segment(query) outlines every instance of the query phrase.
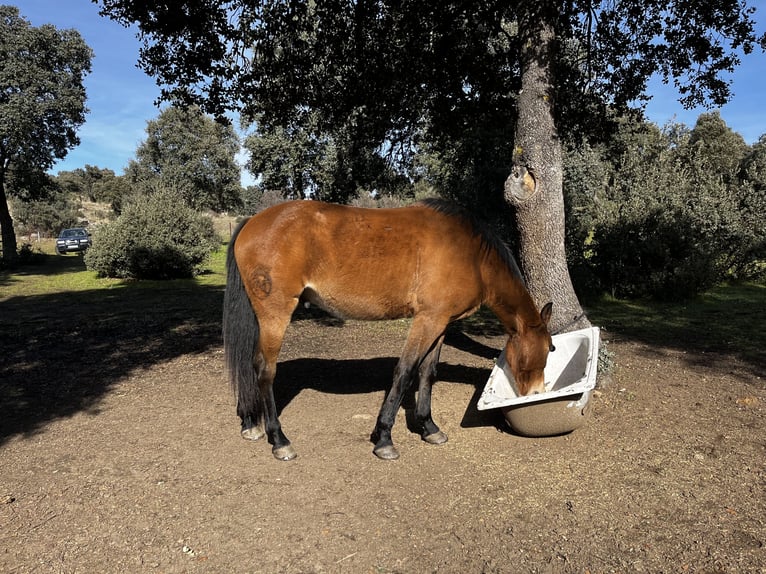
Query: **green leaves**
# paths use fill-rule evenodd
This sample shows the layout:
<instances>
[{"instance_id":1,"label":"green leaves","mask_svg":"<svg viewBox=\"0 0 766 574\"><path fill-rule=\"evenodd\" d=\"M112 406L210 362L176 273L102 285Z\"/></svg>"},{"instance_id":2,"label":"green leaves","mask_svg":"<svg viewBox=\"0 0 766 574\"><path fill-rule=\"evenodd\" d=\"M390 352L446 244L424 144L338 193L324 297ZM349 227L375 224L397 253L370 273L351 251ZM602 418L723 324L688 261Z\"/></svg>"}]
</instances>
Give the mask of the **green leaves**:
<instances>
[{"instance_id":1,"label":"green leaves","mask_svg":"<svg viewBox=\"0 0 766 574\"><path fill-rule=\"evenodd\" d=\"M85 261L88 269L98 272L99 277L150 279L166 279L191 277L205 260L220 244L213 228L212 220L187 206L178 194L169 190L161 190L149 196L127 204L116 221L100 226L93 237L93 245L86 254Z\"/></svg>"},{"instance_id":2,"label":"green leaves","mask_svg":"<svg viewBox=\"0 0 766 574\"><path fill-rule=\"evenodd\" d=\"M42 170L48 169L56 160L65 156L69 148L77 144L76 130L85 120L85 92L83 81L90 69L92 52L75 30L60 30L47 24L36 29L20 16L17 9L9 6L0 6L0 165L4 166L23 157L26 163Z\"/></svg>"},{"instance_id":3,"label":"green leaves","mask_svg":"<svg viewBox=\"0 0 766 574\"><path fill-rule=\"evenodd\" d=\"M64 158L68 150L79 143L76 131L85 120L86 109L83 79L90 71L92 52L75 30L60 31L48 24L35 29L19 13L16 7L0 5L0 225L3 242L3 258L10 261L16 258L16 242L12 219L7 206L6 177L12 169L25 172L44 171L51 167L57 159Z\"/></svg>"},{"instance_id":4,"label":"green leaves","mask_svg":"<svg viewBox=\"0 0 766 574\"><path fill-rule=\"evenodd\" d=\"M147 123L147 140L140 144L136 151L136 161L131 161L126 170L126 177L139 191L145 193L162 187L177 190L188 205L197 209L209 209L219 212L236 207L240 201L240 169L234 158L239 151L239 138L231 126L216 122L197 108L182 109L175 107L169 107L162 111L157 119Z\"/></svg>"},{"instance_id":5,"label":"green leaves","mask_svg":"<svg viewBox=\"0 0 766 574\"><path fill-rule=\"evenodd\" d=\"M766 210L766 195L758 185L758 169L749 169L758 163L761 150L756 146L749 150L740 136L732 131L717 114L702 114L691 132L672 125L662 131L654 127L625 123L609 148L584 146L570 151L566 162L567 234L569 261L575 275L593 291L600 289L618 296L651 296L663 298L683 298L692 296L724 280L752 278L762 274L763 247L766 236L763 214Z\"/></svg>"},{"instance_id":6,"label":"green leaves","mask_svg":"<svg viewBox=\"0 0 766 574\"><path fill-rule=\"evenodd\" d=\"M99 0L103 14L125 23L138 24L145 43L140 64L164 86L164 98L200 106L207 113L223 115L232 110L241 111L246 122L258 121L255 146L277 152L273 139L297 132L300 141L271 159L256 158L253 163L269 163L257 175L281 172L275 166L280 160L292 165L290 179L300 195L312 190L312 182L300 189L299 179L322 180L324 167L310 161L302 164L313 173L298 177L297 157L312 153L338 157L339 166L333 174L334 196L341 200L379 181L382 172L368 169L375 154L403 175L413 175L418 150L459 159L463 173L452 180L466 182L470 201L481 200L488 181L503 180L494 172L507 171L507 155L512 137L522 63L520 22L535 22L541 3L488 1L479 3L433 0L413 2L366 0L357 2L258 0L174 0L159 4L133 0ZM655 73L678 85L687 105L711 102L717 105L729 97L728 73L742 54L766 44L766 38L755 35L752 7L729 0L704 2L649 0L563 3L554 18L558 49L553 68L556 125L561 136L603 136L613 125L605 121L609 108L623 108L645 96L647 81ZM308 152L302 141L314 142L315 152Z\"/></svg>"}]
</instances>

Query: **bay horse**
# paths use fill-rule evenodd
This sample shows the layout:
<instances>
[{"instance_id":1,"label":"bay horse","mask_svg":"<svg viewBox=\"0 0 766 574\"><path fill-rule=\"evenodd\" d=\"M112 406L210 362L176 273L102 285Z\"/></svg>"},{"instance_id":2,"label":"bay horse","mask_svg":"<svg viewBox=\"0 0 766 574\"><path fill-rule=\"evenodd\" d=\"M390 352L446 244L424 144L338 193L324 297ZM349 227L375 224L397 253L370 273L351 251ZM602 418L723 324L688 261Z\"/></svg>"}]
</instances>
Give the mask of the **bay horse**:
<instances>
[{"instance_id":1,"label":"bay horse","mask_svg":"<svg viewBox=\"0 0 766 574\"><path fill-rule=\"evenodd\" d=\"M278 354L294 310L302 302L313 304L342 319L382 320L412 317L412 323L404 349L395 369L392 387L384 399L371 438L374 454L383 459L396 459L399 455L390 434L405 391L418 379L415 419L425 443L443 444L448 438L433 421L431 413L431 391L447 324L473 314L483 303L495 313L507 333L506 354L520 394L544 392L544 369L552 342L548 327L553 305L549 303L538 312L509 248L492 232L461 208L434 198L400 209L368 209L309 201L286 202L267 209L241 223L233 233L227 252L227 277L223 314L225 360L236 395L242 436L256 441L265 434L277 460L291 460L297 453L281 429L273 389Z\"/></svg>"}]
</instances>

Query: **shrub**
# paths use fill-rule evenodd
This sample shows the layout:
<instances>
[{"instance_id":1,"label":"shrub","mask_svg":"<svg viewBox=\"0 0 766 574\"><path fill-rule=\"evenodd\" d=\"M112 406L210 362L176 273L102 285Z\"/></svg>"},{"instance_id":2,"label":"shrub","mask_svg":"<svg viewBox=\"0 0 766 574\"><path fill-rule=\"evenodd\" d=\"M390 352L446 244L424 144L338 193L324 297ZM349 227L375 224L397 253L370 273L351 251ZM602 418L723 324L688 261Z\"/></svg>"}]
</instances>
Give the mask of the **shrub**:
<instances>
[{"instance_id":1,"label":"shrub","mask_svg":"<svg viewBox=\"0 0 766 574\"><path fill-rule=\"evenodd\" d=\"M733 167L742 157L720 157L697 142L686 132L650 128L646 130L624 131L616 146L597 149L585 146L568 150L566 169L568 261L578 288L596 292L605 291L619 297L650 297L672 299L691 297L724 280L755 278L760 270L758 263L764 250L766 195L760 189L755 168L746 172L747 178L738 177Z\"/></svg>"},{"instance_id":2,"label":"shrub","mask_svg":"<svg viewBox=\"0 0 766 574\"><path fill-rule=\"evenodd\" d=\"M747 277L746 269L752 258L753 248L762 236L757 223L762 211L752 188L738 182L727 183L709 163L693 158L680 163L665 162L665 167L658 171L644 170L643 182L623 172L619 186L624 189L614 196L617 208L595 226L593 237L595 255L592 261L603 286L617 296L650 296L666 299L674 299L691 297L726 279Z\"/></svg>"},{"instance_id":3,"label":"shrub","mask_svg":"<svg viewBox=\"0 0 766 574\"><path fill-rule=\"evenodd\" d=\"M149 279L165 279L191 277L205 260L219 245L210 217L199 213L184 204L182 199L175 193L167 191L159 191L149 196L135 200L125 206L121 214L114 222L104 225L95 232L92 246L86 254L85 259L87 268L94 271L101 277Z\"/></svg>"}]
</instances>

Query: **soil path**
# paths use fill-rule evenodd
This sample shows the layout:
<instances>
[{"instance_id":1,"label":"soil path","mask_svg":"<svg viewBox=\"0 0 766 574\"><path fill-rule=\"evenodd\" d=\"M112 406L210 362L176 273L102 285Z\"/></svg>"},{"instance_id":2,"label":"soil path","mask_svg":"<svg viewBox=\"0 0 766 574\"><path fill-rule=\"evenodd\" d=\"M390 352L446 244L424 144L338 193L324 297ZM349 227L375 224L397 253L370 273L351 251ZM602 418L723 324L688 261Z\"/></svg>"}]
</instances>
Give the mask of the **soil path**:
<instances>
[{"instance_id":1,"label":"soil path","mask_svg":"<svg viewBox=\"0 0 766 574\"><path fill-rule=\"evenodd\" d=\"M451 439L443 446L429 446L407 430L402 411L393 433L402 456L397 462L382 462L373 457L369 434L406 334L407 322L340 325L304 319L292 324L281 359L278 392L284 428L300 455L289 464L272 459L268 445L240 440L233 399L224 377L220 344L195 345L196 334L177 331L175 345L188 345L188 352L165 356L151 339L87 359L59 348L44 356L25 353L21 342L7 342L3 401L0 417L7 417L0 444L0 572L327 573L449 573L766 572L766 390L757 368L732 360L613 340L610 347L620 364L611 384L594 399L593 416L585 427L565 436L532 440L508 433L496 412L477 412L475 405L503 338L453 335L444 350L434 395L434 418ZM107 371L111 382L103 394L33 425L19 418L39 388L95 378ZM142 367L133 354L138 351L159 357Z\"/></svg>"}]
</instances>

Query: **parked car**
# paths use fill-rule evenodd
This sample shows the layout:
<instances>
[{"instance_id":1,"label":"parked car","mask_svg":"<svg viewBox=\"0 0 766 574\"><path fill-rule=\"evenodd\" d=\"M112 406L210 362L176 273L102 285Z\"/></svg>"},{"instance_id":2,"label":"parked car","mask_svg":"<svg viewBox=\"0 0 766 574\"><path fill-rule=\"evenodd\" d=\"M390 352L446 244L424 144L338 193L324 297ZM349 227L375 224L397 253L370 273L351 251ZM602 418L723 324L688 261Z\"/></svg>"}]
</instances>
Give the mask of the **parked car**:
<instances>
[{"instance_id":1,"label":"parked car","mask_svg":"<svg viewBox=\"0 0 766 574\"><path fill-rule=\"evenodd\" d=\"M89 248L92 244L90 233L84 228L63 229L56 240L56 249L59 254L65 254L71 252L83 252Z\"/></svg>"}]
</instances>

